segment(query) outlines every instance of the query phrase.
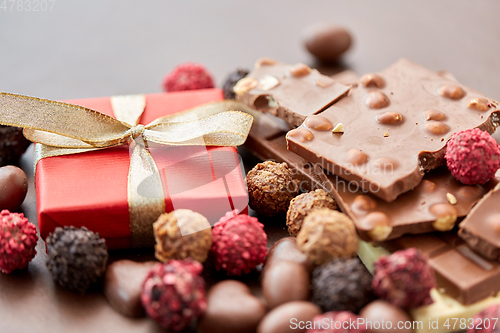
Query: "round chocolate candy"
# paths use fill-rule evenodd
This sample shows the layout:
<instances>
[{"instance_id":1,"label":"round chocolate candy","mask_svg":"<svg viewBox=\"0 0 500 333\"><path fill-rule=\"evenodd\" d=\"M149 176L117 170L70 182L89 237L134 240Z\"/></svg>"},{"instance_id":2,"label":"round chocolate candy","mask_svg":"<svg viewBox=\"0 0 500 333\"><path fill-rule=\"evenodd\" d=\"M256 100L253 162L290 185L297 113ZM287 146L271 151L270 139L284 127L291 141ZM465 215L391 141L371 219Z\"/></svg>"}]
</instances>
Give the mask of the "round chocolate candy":
<instances>
[{"instance_id":1,"label":"round chocolate candy","mask_svg":"<svg viewBox=\"0 0 500 333\"><path fill-rule=\"evenodd\" d=\"M279 261L274 263L264 271L262 282L262 289L264 298L266 301L269 308L274 308L282 304L292 301L307 300L309 295L309 287L310 281L309 274L304 265L299 264L291 261Z\"/></svg>"},{"instance_id":2,"label":"round chocolate candy","mask_svg":"<svg viewBox=\"0 0 500 333\"><path fill-rule=\"evenodd\" d=\"M316 315L321 313L320 308L312 303L304 301L294 301L282 305L274 309L265 316L260 323L257 329L257 333L301 333L307 330L305 323L312 320Z\"/></svg>"},{"instance_id":3,"label":"round chocolate candy","mask_svg":"<svg viewBox=\"0 0 500 333\"><path fill-rule=\"evenodd\" d=\"M364 319L367 325L367 329L372 333L390 333L394 332L411 333L413 332L411 319L407 313L401 309L383 300L375 300L364 307L360 312L360 317Z\"/></svg>"},{"instance_id":4,"label":"round chocolate candy","mask_svg":"<svg viewBox=\"0 0 500 333\"><path fill-rule=\"evenodd\" d=\"M27 182L27 177L23 170L15 166L8 166L0 167L0 188L2 189L0 192L0 210L6 209L10 211L15 211L23 202L26 196L27 191L28 187Z\"/></svg>"},{"instance_id":5,"label":"round chocolate candy","mask_svg":"<svg viewBox=\"0 0 500 333\"><path fill-rule=\"evenodd\" d=\"M303 265L310 273L316 266L310 262L305 254L298 248L297 241L296 237L285 237L276 242L270 250L265 264L264 269L272 266L272 263L282 261L291 261Z\"/></svg>"},{"instance_id":6,"label":"round chocolate candy","mask_svg":"<svg viewBox=\"0 0 500 333\"><path fill-rule=\"evenodd\" d=\"M225 280L214 285L210 290L207 297L207 309L200 322L198 328L200 333L217 333L221 332L230 333L253 333L262 318L266 314L266 309L260 300L251 294L249 288L244 283L234 280Z\"/></svg>"},{"instance_id":7,"label":"round chocolate candy","mask_svg":"<svg viewBox=\"0 0 500 333\"><path fill-rule=\"evenodd\" d=\"M335 62L344 52L348 50L352 42L351 34L345 28L330 24L324 23L320 23L307 27L304 32L305 47L311 54L319 60L325 62Z\"/></svg>"}]
</instances>

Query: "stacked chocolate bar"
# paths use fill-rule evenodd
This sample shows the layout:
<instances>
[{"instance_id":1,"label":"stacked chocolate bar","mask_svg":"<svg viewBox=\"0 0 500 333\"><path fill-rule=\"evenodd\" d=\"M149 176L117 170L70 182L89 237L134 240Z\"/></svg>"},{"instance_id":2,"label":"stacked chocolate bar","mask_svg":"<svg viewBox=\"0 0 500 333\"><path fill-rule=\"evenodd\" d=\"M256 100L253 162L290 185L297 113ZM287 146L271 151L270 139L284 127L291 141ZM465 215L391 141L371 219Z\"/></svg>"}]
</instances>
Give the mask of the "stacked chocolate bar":
<instances>
[{"instance_id":1,"label":"stacked chocolate bar","mask_svg":"<svg viewBox=\"0 0 500 333\"><path fill-rule=\"evenodd\" d=\"M458 131L477 128L492 134L500 123L498 102L458 83L450 73L431 71L403 58L380 73L367 74L359 78L354 72L344 72L329 78L302 64L290 66L268 59L257 61L254 70L234 87L238 99L256 110L254 126L245 145L258 157L288 163L304 191L323 189L333 197L342 211L353 220L361 240L358 254L370 270L381 255L414 246L425 254L436 275L438 290L432 291L433 304L414 310L412 314L415 320L431 321L436 318L444 318L440 325L448 318L468 318L493 303L500 304L500 263L500 209L498 205L500 175L481 185L466 185L457 180L448 169L444 158L448 140ZM441 326L435 332L453 331L451 327Z\"/></svg>"}]
</instances>

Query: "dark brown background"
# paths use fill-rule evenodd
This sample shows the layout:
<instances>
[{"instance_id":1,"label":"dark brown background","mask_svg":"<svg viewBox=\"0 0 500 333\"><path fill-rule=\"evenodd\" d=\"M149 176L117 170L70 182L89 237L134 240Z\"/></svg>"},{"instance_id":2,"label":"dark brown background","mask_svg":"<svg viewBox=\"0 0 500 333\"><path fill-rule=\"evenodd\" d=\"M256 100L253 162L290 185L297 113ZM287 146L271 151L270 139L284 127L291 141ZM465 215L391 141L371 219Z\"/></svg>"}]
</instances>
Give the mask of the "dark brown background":
<instances>
[{"instance_id":1,"label":"dark brown background","mask_svg":"<svg viewBox=\"0 0 500 333\"><path fill-rule=\"evenodd\" d=\"M349 28L355 39L353 48L345 55L342 66L361 73L381 70L403 56L434 70L446 69L454 74L460 82L496 99L500 99L500 0L451 0L441 1L365 0L347 1L317 0L308 2L296 0L264 1L206 1L62 1L48 2L48 11L26 12L29 1L23 0L23 11L18 11L18 3L10 10L12 2L6 1L7 10L0 8L0 90L53 99L83 98L121 94L159 92L162 77L177 64L188 61L201 62L212 72L220 85L228 72L239 66L250 67L257 58L266 55L285 62L313 62L301 45L301 31L310 24L317 22L332 22ZM110 308L103 296L96 292L83 296L74 295L55 287L46 272L44 247L41 241L37 248L39 253L27 270L9 275L0 274L0 332L155 332L160 330L151 320L128 320ZM34 191L31 185L23 210L34 221L36 217ZM31 169L31 150L24 156L22 166L29 173ZM140 259L145 256L127 252L124 256ZM246 160L249 166L256 162Z\"/></svg>"}]
</instances>

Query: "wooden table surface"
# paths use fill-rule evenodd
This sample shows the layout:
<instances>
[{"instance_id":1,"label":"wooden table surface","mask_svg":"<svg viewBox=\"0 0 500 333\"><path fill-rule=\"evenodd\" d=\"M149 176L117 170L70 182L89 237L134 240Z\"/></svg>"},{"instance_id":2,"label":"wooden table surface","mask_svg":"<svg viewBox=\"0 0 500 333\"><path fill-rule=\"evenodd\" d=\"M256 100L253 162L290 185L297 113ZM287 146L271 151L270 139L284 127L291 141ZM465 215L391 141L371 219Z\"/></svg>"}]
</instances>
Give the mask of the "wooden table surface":
<instances>
[{"instance_id":1,"label":"wooden table surface","mask_svg":"<svg viewBox=\"0 0 500 333\"><path fill-rule=\"evenodd\" d=\"M316 0L308 2L296 0L254 1L159 1L104 0L98 1L27 0L19 1L0 0L0 90L52 99L72 99L134 93L158 93L163 76L177 64L190 61L203 63L221 84L228 73L237 67L250 67L257 58L267 56L289 63L304 62L314 65L313 60L303 48L301 34L304 28L315 22L330 22L347 27L354 35L354 44L341 63L341 67L362 73L382 70L403 56L434 70L448 70L462 83L498 100L500 96L500 0L428 0L412 1L390 0L364 0L350 1ZM156 332L162 330L149 319L133 320L116 313L98 291L83 296L72 294L54 286L45 267L45 249L41 240L37 246L38 254L27 270L8 275L0 274L0 332ZM29 219L36 222L36 201L32 182L23 209ZM140 260L151 256L151 251L112 253L112 258L125 257ZM22 159L22 168L32 177L32 148ZM282 228L270 225L271 243L283 234ZM246 165L251 166L257 162L244 154Z\"/></svg>"}]
</instances>

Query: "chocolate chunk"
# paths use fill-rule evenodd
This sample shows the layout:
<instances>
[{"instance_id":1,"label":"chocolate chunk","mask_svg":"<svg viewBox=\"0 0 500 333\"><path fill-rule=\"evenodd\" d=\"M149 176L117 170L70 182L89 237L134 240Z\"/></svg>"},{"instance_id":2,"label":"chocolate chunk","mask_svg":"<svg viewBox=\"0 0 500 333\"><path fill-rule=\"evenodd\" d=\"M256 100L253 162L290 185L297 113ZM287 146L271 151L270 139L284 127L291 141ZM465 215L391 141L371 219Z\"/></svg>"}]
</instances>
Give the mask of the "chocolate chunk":
<instances>
[{"instance_id":1,"label":"chocolate chunk","mask_svg":"<svg viewBox=\"0 0 500 333\"><path fill-rule=\"evenodd\" d=\"M338 135L308 127L305 123L296 130L307 129L312 133L312 140L303 140L290 132L287 136L288 149L303 157L311 163L315 163L380 198L386 201L393 201L400 195L416 187L422 179L425 171L433 169L441 165L443 161L447 141L454 132L477 127L492 133L499 122L500 113L492 101L472 90L409 61L403 59L378 74L385 82L384 88L367 88L361 85L350 90L349 94L319 114L333 124L341 122L345 129L343 135ZM482 98L491 102L492 107L486 112L469 108L466 101L461 98L466 95L475 98ZM383 157L397 161L398 167L383 173L373 165L373 161ZM378 120L385 119L387 112L397 113L405 120L382 126ZM431 109L446 115L444 119L423 121L422 114ZM293 104L288 109L295 111Z\"/></svg>"},{"instance_id":2,"label":"chocolate chunk","mask_svg":"<svg viewBox=\"0 0 500 333\"><path fill-rule=\"evenodd\" d=\"M500 185L498 185L480 200L470 213L460 224L460 229L459 236L464 239L470 248L491 260L500 260L500 208L499 204L500 200Z\"/></svg>"},{"instance_id":3,"label":"chocolate chunk","mask_svg":"<svg viewBox=\"0 0 500 333\"><path fill-rule=\"evenodd\" d=\"M437 227L452 227L450 218L442 220L436 224L439 218L447 217L439 214L437 216L431 212L431 207L437 204L450 205L448 198L448 193L454 196L457 202L452 206L456 212L457 220L467 215L480 198L498 183L498 179L494 179L484 185L478 186L467 186L457 181L445 167L438 168L427 173L421 182L415 189L400 196L394 201L390 203L362 190L357 183L351 183L340 177L329 174L327 180L321 178L322 170L320 165L313 165L304 159L287 150L285 140L286 128L282 124L281 120L266 114L256 113L255 117L256 121L245 144L246 147L259 157L265 159L271 159L281 162L285 161L293 171L295 177L299 182L301 191L308 191L318 189L323 189L328 192L338 205L353 221L361 238L367 241L375 240L379 241L396 238L408 233L417 234L435 231ZM392 158L379 158L371 161L377 168L378 172L388 172L399 167L399 162ZM436 206L432 211L436 213Z\"/></svg>"},{"instance_id":4,"label":"chocolate chunk","mask_svg":"<svg viewBox=\"0 0 500 333\"><path fill-rule=\"evenodd\" d=\"M320 308L312 303L304 301L296 301L292 302L286 303L274 309L265 316L260 323L257 329L257 333L302 333L306 331L306 327L304 323L299 327L299 322L305 322L310 321L317 315L321 313Z\"/></svg>"},{"instance_id":5,"label":"chocolate chunk","mask_svg":"<svg viewBox=\"0 0 500 333\"><path fill-rule=\"evenodd\" d=\"M145 315L141 300L142 285L149 271L157 262L152 261L141 263L128 260L119 260L109 265L106 271L103 292L109 302L115 310L127 316L136 317L140 317Z\"/></svg>"},{"instance_id":6,"label":"chocolate chunk","mask_svg":"<svg viewBox=\"0 0 500 333\"><path fill-rule=\"evenodd\" d=\"M309 285L310 281L308 272L304 265L290 261L276 261L264 270L262 281L262 292L269 308L274 308L282 304L293 301L308 300L309 294Z\"/></svg>"},{"instance_id":7,"label":"chocolate chunk","mask_svg":"<svg viewBox=\"0 0 500 333\"><path fill-rule=\"evenodd\" d=\"M331 84L331 79L321 74L315 69L307 69L308 67L302 64L291 66L281 63L276 62L274 65L260 66L254 69L248 76L237 83L234 90L236 94L237 99L258 110L268 112L281 118L293 125L298 126L305 120L307 116L313 115L325 109L348 92L349 87L337 82ZM281 82L270 89L263 89L259 84L259 80L272 77Z\"/></svg>"},{"instance_id":8,"label":"chocolate chunk","mask_svg":"<svg viewBox=\"0 0 500 333\"><path fill-rule=\"evenodd\" d=\"M251 294L249 288L241 282L233 280L225 280L214 285L210 290L207 296L207 309L199 323L198 328L200 333L217 333L221 332L228 333L253 333L262 318L266 314L266 309L260 300Z\"/></svg>"},{"instance_id":9,"label":"chocolate chunk","mask_svg":"<svg viewBox=\"0 0 500 333\"><path fill-rule=\"evenodd\" d=\"M319 60L327 63L336 61L342 54L348 50L352 42L351 34L343 27L325 23L318 23L308 27L304 31L305 46L308 51Z\"/></svg>"},{"instance_id":10,"label":"chocolate chunk","mask_svg":"<svg viewBox=\"0 0 500 333\"><path fill-rule=\"evenodd\" d=\"M23 170L14 166L7 166L3 167L0 167L0 211L6 209L12 212L21 206L26 196L28 187L27 181L27 177Z\"/></svg>"}]
</instances>

